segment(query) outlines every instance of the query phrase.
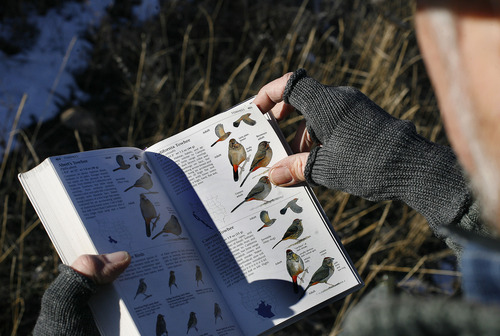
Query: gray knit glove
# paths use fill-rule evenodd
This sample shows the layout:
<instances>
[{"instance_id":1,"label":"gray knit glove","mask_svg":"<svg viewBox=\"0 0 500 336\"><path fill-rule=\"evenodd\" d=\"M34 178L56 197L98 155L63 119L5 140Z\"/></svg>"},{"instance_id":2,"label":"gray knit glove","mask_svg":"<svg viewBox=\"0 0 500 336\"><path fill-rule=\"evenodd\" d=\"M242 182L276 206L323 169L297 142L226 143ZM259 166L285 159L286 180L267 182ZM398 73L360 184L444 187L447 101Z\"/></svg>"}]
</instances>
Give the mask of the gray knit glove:
<instances>
[{"instance_id":1,"label":"gray knit glove","mask_svg":"<svg viewBox=\"0 0 500 336\"><path fill-rule=\"evenodd\" d=\"M91 280L75 271L70 267L62 264L59 268L60 274L49 287L44 294L42 300L41 310L33 332L34 336L43 335L64 335L75 336L100 335L93 318L91 311L87 304L92 294L96 292L97 285Z\"/></svg>"},{"instance_id":2,"label":"gray knit glove","mask_svg":"<svg viewBox=\"0 0 500 336\"><path fill-rule=\"evenodd\" d=\"M350 87L337 87L325 86L306 76L305 70L301 69L295 72L287 83L284 94L284 101L293 106L304 115L308 129L313 138L323 145L311 150L305 170L305 177L309 183L343 191L374 201L387 200L401 200L424 215L434 230L440 225L458 222L467 211L471 201L471 196L454 154L449 147L438 145L429 141L416 133L415 126L410 122L394 118L359 91Z\"/></svg>"}]
</instances>

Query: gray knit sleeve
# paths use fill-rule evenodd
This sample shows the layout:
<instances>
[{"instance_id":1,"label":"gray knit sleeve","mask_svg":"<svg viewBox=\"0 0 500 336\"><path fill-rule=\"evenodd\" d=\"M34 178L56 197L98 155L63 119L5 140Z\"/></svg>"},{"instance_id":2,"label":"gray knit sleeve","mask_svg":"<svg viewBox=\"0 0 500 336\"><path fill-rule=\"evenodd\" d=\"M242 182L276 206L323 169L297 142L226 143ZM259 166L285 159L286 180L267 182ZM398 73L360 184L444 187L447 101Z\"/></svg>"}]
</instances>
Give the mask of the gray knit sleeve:
<instances>
[{"instance_id":1,"label":"gray knit sleeve","mask_svg":"<svg viewBox=\"0 0 500 336\"><path fill-rule=\"evenodd\" d=\"M449 224L459 224L472 203L471 194L453 151L448 147L433 143L418 134L413 123L394 118L359 91L351 87L335 87L322 85L308 76L302 69L295 72L287 83L284 94L284 100L293 106L304 115L309 132L321 145L311 151L305 170L306 179L309 183L347 192L373 201L388 200L401 200L425 216L433 230L437 233L439 226Z\"/></svg>"},{"instance_id":2,"label":"gray knit sleeve","mask_svg":"<svg viewBox=\"0 0 500 336\"><path fill-rule=\"evenodd\" d=\"M70 266L62 265L59 268L60 274L49 287L44 294L42 299L41 310L33 332L34 336L49 335L67 335L71 336L100 335L93 318L91 311L87 304L89 299L96 291L96 284L91 280L73 270Z\"/></svg>"}]
</instances>

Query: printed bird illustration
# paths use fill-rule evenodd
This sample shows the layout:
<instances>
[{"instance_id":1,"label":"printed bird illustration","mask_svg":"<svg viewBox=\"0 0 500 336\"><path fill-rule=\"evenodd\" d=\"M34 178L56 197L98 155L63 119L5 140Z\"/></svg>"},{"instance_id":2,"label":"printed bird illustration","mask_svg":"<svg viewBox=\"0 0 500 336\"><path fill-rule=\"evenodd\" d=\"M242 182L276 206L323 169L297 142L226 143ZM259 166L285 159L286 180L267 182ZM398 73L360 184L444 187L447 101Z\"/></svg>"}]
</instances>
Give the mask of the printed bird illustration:
<instances>
[{"instance_id":1,"label":"printed bird illustration","mask_svg":"<svg viewBox=\"0 0 500 336\"><path fill-rule=\"evenodd\" d=\"M221 318L219 319L223 320L222 316L222 312L220 307L218 303L216 301L214 304L214 311L215 323L216 323L218 318Z\"/></svg>"},{"instance_id":2,"label":"printed bird illustration","mask_svg":"<svg viewBox=\"0 0 500 336\"><path fill-rule=\"evenodd\" d=\"M231 133L232 132L225 132L222 124L218 124L215 129L215 134L216 134L218 138L211 146L212 147L218 142L223 141L227 139Z\"/></svg>"},{"instance_id":3,"label":"printed bird illustration","mask_svg":"<svg viewBox=\"0 0 500 336\"><path fill-rule=\"evenodd\" d=\"M303 208L301 206L297 205L298 198L294 198L285 205L285 207L280 210L280 214L284 215L286 212L289 207L293 212L297 213L301 213L303 210Z\"/></svg>"},{"instance_id":4,"label":"printed bird illustration","mask_svg":"<svg viewBox=\"0 0 500 336\"><path fill-rule=\"evenodd\" d=\"M259 143L257 151L252 161L250 169L248 173L240 185L240 187L242 186L251 173L262 167L266 167L270 162L272 158L273 153L272 149L269 145L269 141L263 141Z\"/></svg>"},{"instance_id":5,"label":"printed bird illustration","mask_svg":"<svg viewBox=\"0 0 500 336\"><path fill-rule=\"evenodd\" d=\"M125 192L135 187L139 187L143 188L147 190L151 189L153 187L153 183L151 177L148 173L144 173L133 185L126 189L125 188Z\"/></svg>"},{"instance_id":6,"label":"printed bird illustration","mask_svg":"<svg viewBox=\"0 0 500 336\"><path fill-rule=\"evenodd\" d=\"M229 144L228 155L229 161L233 169L233 178L235 182L238 181L239 175L238 177L238 173L239 165L246 160L247 157L245 148L239 143L234 139L230 139Z\"/></svg>"},{"instance_id":7,"label":"printed bird illustration","mask_svg":"<svg viewBox=\"0 0 500 336\"><path fill-rule=\"evenodd\" d=\"M185 334L188 334L190 329L193 328L197 331L198 331L197 326L197 318L195 313L193 312L191 312L189 317L187 329L187 333Z\"/></svg>"},{"instance_id":8,"label":"printed bird illustration","mask_svg":"<svg viewBox=\"0 0 500 336\"><path fill-rule=\"evenodd\" d=\"M233 121L233 126L236 127L238 127L241 121L242 121L247 124L251 126L255 125L256 123L256 121L250 118L251 113L247 113L243 115L234 122Z\"/></svg>"},{"instance_id":9,"label":"printed bird illustration","mask_svg":"<svg viewBox=\"0 0 500 336\"><path fill-rule=\"evenodd\" d=\"M260 212L260 220L265 224L256 231L258 232L263 229L263 228L272 226L276 220L277 219L270 219L268 212L265 210L264 210Z\"/></svg>"},{"instance_id":10,"label":"printed bird illustration","mask_svg":"<svg viewBox=\"0 0 500 336\"><path fill-rule=\"evenodd\" d=\"M157 221L159 220L160 215L158 214L157 213L155 208L151 201L143 194L141 192L140 197L140 207L141 213L145 222L146 229L146 233L147 237L151 237L151 225L153 226L153 230L155 229Z\"/></svg>"},{"instance_id":11,"label":"printed bird illustration","mask_svg":"<svg viewBox=\"0 0 500 336\"><path fill-rule=\"evenodd\" d=\"M139 280L139 284L134 299L135 300L138 295L141 294L145 296L144 300L152 296L153 295L150 295L146 294L147 286L144 280L144 278L142 278Z\"/></svg>"},{"instance_id":12,"label":"printed bird illustration","mask_svg":"<svg viewBox=\"0 0 500 336\"><path fill-rule=\"evenodd\" d=\"M148 165L146 161L142 161L136 164L136 168L139 169L142 167L140 166L144 167L144 168L148 173L152 174L152 172Z\"/></svg>"},{"instance_id":13,"label":"printed bird illustration","mask_svg":"<svg viewBox=\"0 0 500 336\"><path fill-rule=\"evenodd\" d=\"M292 251L293 250L288 249L286 252L286 264L287 270L290 276L292 277L293 285L294 292L297 293L299 292L299 287L297 281L298 276L304 271L304 263L301 257Z\"/></svg>"},{"instance_id":14,"label":"printed bird illustration","mask_svg":"<svg viewBox=\"0 0 500 336\"><path fill-rule=\"evenodd\" d=\"M162 314L158 314L157 316L156 329L156 336L161 336L165 334L167 336L168 336L168 332L166 328L166 323L163 315Z\"/></svg>"},{"instance_id":15,"label":"printed bird illustration","mask_svg":"<svg viewBox=\"0 0 500 336\"><path fill-rule=\"evenodd\" d=\"M264 198L268 196L271 190L271 183L268 177L264 176L259 179L258 183L254 186L242 202L237 205L231 212L233 212L244 203L253 200L264 200Z\"/></svg>"},{"instance_id":16,"label":"printed bird illustration","mask_svg":"<svg viewBox=\"0 0 500 336\"><path fill-rule=\"evenodd\" d=\"M182 228L176 216L175 215L171 215L171 217L164 226L162 230L151 239L155 239L156 238L163 233L171 233L177 236L179 236L182 232Z\"/></svg>"},{"instance_id":17,"label":"printed bird illustration","mask_svg":"<svg viewBox=\"0 0 500 336\"><path fill-rule=\"evenodd\" d=\"M303 232L302 220L300 219L295 219L286 231L281 240L273 246L273 249L281 242L285 240L292 239L298 239L301 235Z\"/></svg>"},{"instance_id":18,"label":"printed bird illustration","mask_svg":"<svg viewBox=\"0 0 500 336\"><path fill-rule=\"evenodd\" d=\"M117 155L116 157L116 161L120 167L113 169L113 171L122 170L128 170L126 169L130 168L130 164L126 164L122 155Z\"/></svg>"},{"instance_id":19,"label":"printed bird illustration","mask_svg":"<svg viewBox=\"0 0 500 336\"><path fill-rule=\"evenodd\" d=\"M136 160L140 159L140 156L139 156L135 154L133 155L128 159L135 159Z\"/></svg>"},{"instance_id":20,"label":"printed bird illustration","mask_svg":"<svg viewBox=\"0 0 500 336\"><path fill-rule=\"evenodd\" d=\"M304 296L310 287L315 285L319 283L326 283L329 279L334 273L334 267L333 262L334 258L330 257L325 257L323 260L322 264L314 274L313 274L311 279L309 283L304 292Z\"/></svg>"},{"instance_id":21,"label":"printed bird illustration","mask_svg":"<svg viewBox=\"0 0 500 336\"><path fill-rule=\"evenodd\" d=\"M170 294L172 294L172 286L175 286L177 289L178 287L176 283L175 271L174 273L174 271L170 271L169 282Z\"/></svg>"},{"instance_id":22,"label":"printed bird illustration","mask_svg":"<svg viewBox=\"0 0 500 336\"><path fill-rule=\"evenodd\" d=\"M200 266L196 265L195 280L196 278L197 286L198 286L200 281L204 284L203 280L202 279L203 276L202 273Z\"/></svg>"}]
</instances>

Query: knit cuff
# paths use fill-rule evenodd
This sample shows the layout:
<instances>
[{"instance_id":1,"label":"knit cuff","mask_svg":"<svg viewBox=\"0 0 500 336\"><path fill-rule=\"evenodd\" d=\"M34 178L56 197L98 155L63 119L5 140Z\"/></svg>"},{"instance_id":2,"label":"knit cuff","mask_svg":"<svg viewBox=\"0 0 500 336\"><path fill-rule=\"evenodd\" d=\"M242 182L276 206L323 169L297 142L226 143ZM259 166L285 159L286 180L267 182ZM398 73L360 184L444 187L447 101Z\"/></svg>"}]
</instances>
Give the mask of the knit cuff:
<instances>
[{"instance_id":1,"label":"knit cuff","mask_svg":"<svg viewBox=\"0 0 500 336\"><path fill-rule=\"evenodd\" d=\"M34 335L99 335L98 331L87 303L90 298L97 290L97 286L93 281L77 272L70 267L65 265L59 265L60 274L49 287L43 295L41 309L34 331Z\"/></svg>"}]
</instances>

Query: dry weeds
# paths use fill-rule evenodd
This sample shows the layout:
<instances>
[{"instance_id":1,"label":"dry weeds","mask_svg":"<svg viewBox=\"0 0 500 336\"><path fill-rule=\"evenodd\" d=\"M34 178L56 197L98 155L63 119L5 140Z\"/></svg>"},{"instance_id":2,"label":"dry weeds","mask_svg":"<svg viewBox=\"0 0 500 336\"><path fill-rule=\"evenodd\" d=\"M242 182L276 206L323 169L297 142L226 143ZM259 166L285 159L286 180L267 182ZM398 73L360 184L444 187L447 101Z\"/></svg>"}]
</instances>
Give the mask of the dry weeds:
<instances>
[{"instance_id":1,"label":"dry weeds","mask_svg":"<svg viewBox=\"0 0 500 336\"><path fill-rule=\"evenodd\" d=\"M19 145L14 148L12 140L8 143L0 170L1 231L0 236L0 290L1 306L0 335L28 335L36 319L41 294L57 273L58 257L18 182L16 175L31 168L48 156L82 150L125 145L144 147L190 126L256 93L261 86L286 72L304 67L312 77L330 85L352 85L359 88L391 114L415 122L420 133L435 141L446 142L434 99L415 40L412 20L413 4L405 1L388 1L376 8L362 1L330 1L298 3L294 1L265 2L221 1L192 2L165 1L160 16L141 25L125 14L112 12L97 30L88 32L87 38L95 45L90 66L76 74L80 88L89 94L90 99L80 104L91 116L97 127L90 134L78 129L69 129L56 118L23 130L14 121L11 136ZM442 291L433 281L433 274L445 274L460 278L455 271L439 270L439 263L451 254L430 232L424 219L405 205L392 202L373 203L339 192L316 188L316 194L366 283L364 289L280 331L275 335L336 335L346 314L372 286L386 276L391 276L399 289L421 291L427 294ZM284 134L291 139L299 115L282 124ZM68 102L60 101L61 112L71 106ZM24 96L19 105L18 115L23 112Z\"/></svg>"}]
</instances>

